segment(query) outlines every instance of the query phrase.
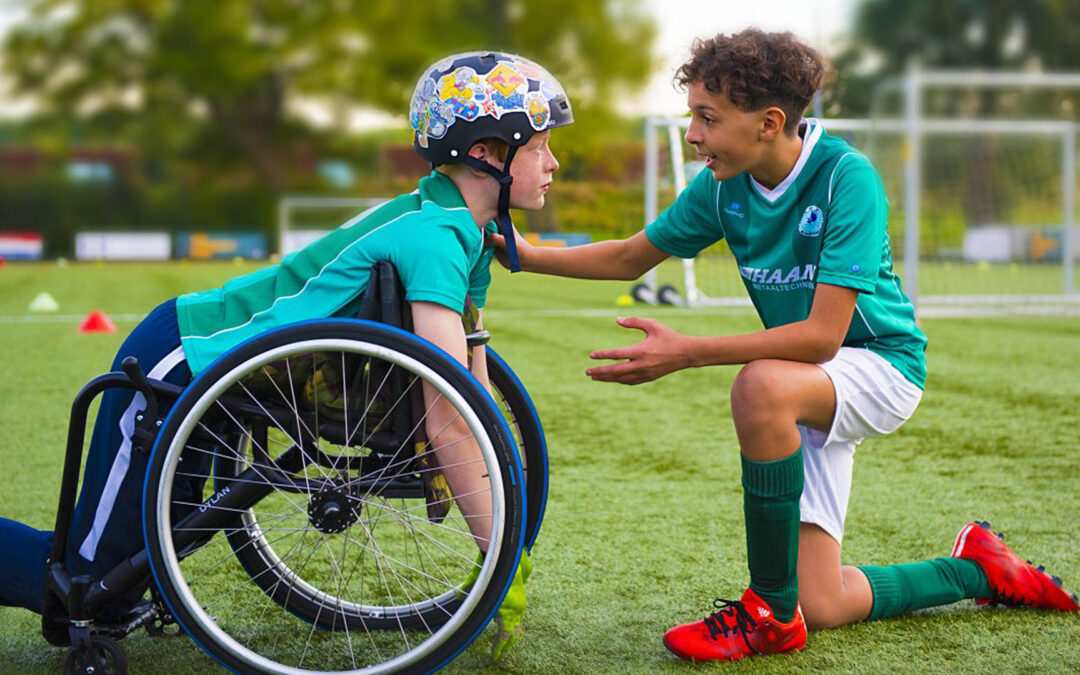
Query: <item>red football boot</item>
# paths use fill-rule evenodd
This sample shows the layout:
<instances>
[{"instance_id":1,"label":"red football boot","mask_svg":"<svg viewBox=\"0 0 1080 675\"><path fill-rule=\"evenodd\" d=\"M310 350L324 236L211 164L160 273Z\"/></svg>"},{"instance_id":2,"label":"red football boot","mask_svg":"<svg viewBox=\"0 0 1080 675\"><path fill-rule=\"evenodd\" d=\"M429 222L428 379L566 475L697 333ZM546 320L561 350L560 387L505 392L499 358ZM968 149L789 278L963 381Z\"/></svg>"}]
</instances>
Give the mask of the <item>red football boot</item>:
<instances>
[{"instance_id":1,"label":"red football boot","mask_svg":"<svg viewBox=\"0 0 1080 675\"><path fill-rule=\"evenodd\" d=\"M732 661L748 656L782 653L802 649L806 643L807 632L801 609L797 607L795 616L788 624L776 621L769 606L751 589L747 589L739 602L719 599L713 603L719 609L704 620L672 628L663 637L664 644L671 652L684 659L695 661L719 660Z\"/></svg>"},{"instance_id":2,"label":"red football boot","mask_svg":"<svg viewBox=\"0 0 1080 675\"><path fill-rule=\"evenodd\" d=\"M994 597L978 599L979 604L1001 604L1012 607L1027 607L1074 612L1080 610L1076 595L1064 589L1059 578L1047 574L1042 566L1037 567L1019 558L1003 541L1003 535L991 533L989 522L982 521L969 523L960 530L950 557L972 560L978 563L986 573Z\"/></svg>"}]
</instances>

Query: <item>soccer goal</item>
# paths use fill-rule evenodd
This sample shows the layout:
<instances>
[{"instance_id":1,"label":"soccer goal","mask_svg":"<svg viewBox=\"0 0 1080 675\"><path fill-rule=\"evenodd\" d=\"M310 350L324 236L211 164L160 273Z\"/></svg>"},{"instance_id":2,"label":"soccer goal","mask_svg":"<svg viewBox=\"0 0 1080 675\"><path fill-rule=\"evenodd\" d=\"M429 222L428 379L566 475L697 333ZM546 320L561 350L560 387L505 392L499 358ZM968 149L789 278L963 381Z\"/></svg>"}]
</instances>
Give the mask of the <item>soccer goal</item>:
<instances>
[{"instance_id":1,"label":"soccer goal","mask_svg":"<svg viewBox=\"0 0 1080 675\"><path fill-rule=\"evenodd\" d=\"M360 213L373 208L388 200L381 198L335 197L312 195L286 195L278 201L277 242L277 254L282 256L299 249L316 240Z\"/></svg>"},{"instance_id":2,"label":"soccer goal","mask_svg":"<svg viewBox=\"0 0 1080 675\"><path fill-rule=\"evenodd\" d=\"M1080 77L992 76L950 73L917 73L899 82L906 114L889 119L822 120L829 134L842 136L870 157L882 176L890 206L889 235L895 267L921 314L1080 313L1080 299L1073 284L1079 232L1075 223L1076 151L1077 124L1070 120L950 119L922 117L922 91L937 87L997 87L1012 86L1080 88ZM702 166L687 159L694 151L682 141L688 118L651 118L646 123L645 222L651 222ZM730 252L722 241L686 264L682 282L687 305L745 304L745 291ZM651 288L664 281L653 276L644 281ZM661 171L663 148L670 159Z\"/></svg>"}]
</instances>

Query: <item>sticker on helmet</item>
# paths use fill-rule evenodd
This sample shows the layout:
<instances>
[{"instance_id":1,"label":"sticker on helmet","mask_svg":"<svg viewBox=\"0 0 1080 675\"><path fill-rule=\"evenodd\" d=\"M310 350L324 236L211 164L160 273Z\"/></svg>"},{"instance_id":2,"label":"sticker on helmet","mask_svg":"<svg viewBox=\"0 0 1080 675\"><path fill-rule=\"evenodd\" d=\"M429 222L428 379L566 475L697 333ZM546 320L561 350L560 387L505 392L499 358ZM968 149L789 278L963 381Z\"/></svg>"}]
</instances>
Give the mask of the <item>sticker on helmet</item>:
<instances>
[{"instance_id":1,"label":"sticker on helmet","mask_svg":"<svg viewBox=\"0 0 1080 675\"><path fill-rule=\"evenodd\" d=\"M540 132L552 123L551 101L565 94L557 81L539 65L515 57L499 59L491 70L481 76L474 67L462 66L454 68L453 64L468 55L458 55L444 60L429 69L417 86L410 105L409 120L417 135L417 142L420 147L428 148L431 139L442 139L458 118L469 123L486 115L498 120L508 113L524 113L533 129Z\"/></svg>"},{"instance_id":2,"label":"sticker on helmet","mask_svg":"<svg viewBox=\"0 0 1080 675\"><path fill-rule=\"evenodd\" d=\"M449 101L453 99L464 100L471 99L474 95L474 91L478 89L483 90L474 68L466 67L461 67L439 79L439 91L442 101Z\"/></svg>"},{"instance_id":3,"label":"sticker on helmet","mask_svg":"<svg viewBox=\"0 0 1080 675\"><path fill-rule=\"evenodd\" d=\"M515 66L520 67L520 64L512 64L500 61L498 65L489 72L485 78L488 83L505 97L510 97L522 84L526 83L526 79L515 69Z\"/></svg>"},{"instance_id":4,"label":"sticker on helmet","mask_svg":"<svg viewBox=\"0 0 1080 675\"><path fill-rule=\"evenodd\" d=\"M496 92L492 94L492 99L497 109L499 109L500 114L504 114L510 112L515 112L524 110L524 97L522 93L516 93L507 98L500 93Z\"/></svg>"},{"instance_id":5,"label":"sticker on helmet","mask_svg":"<svg viewBox=\"0 0 1080 675\"><path fill-rule=\"evenodd\" d=\"M546 98L541 92L535 91L531 91L526 94L524 99L530 124L534 130L539 131L543 130L547 125L550 118L550 107Z\"/></svg>"}]
</instances>

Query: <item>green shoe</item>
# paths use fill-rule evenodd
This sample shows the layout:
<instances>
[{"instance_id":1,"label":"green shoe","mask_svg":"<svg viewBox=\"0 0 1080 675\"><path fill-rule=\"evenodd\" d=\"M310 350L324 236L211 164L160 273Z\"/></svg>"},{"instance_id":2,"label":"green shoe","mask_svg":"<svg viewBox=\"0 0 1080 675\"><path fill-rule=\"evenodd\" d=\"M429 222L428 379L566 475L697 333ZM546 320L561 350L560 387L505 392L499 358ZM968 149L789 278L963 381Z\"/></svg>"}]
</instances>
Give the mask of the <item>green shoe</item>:
<instances>
[{"instance_id":1,"label":"green shoe","mask_svg":"<svg viewBox=\"0 0 1080 675\"><path fill-rule=\"evenodd\" d=\"M495 617L496 632L492 652L492 660L498 660L517 640L523 632L522 622L526 604L524 585L532 573L533 565L527 552L523 551L511 585ZM476 582L484 559L481 553L464 583L458 588L458 597L463 598Z\"/></svg>"},{"instance_id":2,"label":"green shoe","mask_svg":"<svg viewBox=\"0 0 1080 675\"><path fill-rule=\"evenodd\" d=\"M471 569L465 581L458 589L457 593L459 599L465 596L475 583L477 579L484 560L483 554L478 554L477 561ZM523 582L527 582L532 572L533 564L527 552L523 551L522 556L519 562L519 569L523 578Z\"/></svg>"},{"instance_id":3,"label":"green shoe","mask_svg":"<svg viewBox=\"0 0 1080 675\"><path fill-rule=\"evenodd\" d=\"M532 570L532 563L527 553L523 551L522 556L509 589L495 617L496 632L492 650L492 657L495 662L513 646L520 637L524 628L522 624L526 605L526 598L524 585Z\"/></svg>"}]
</instances>

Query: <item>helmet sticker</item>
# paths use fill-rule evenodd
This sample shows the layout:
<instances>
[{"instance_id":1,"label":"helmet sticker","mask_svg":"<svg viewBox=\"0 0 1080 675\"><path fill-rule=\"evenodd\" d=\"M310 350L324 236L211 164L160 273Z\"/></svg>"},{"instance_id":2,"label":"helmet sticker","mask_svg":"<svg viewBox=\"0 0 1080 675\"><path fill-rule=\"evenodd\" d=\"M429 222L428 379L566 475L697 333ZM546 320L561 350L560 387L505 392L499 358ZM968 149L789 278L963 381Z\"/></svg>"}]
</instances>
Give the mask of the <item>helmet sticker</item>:
<instances>
[{"instance_id":1,"label":"helmet sticker","mask_svg":"<svg viewBox=\"0 0 1080 675\"><path fill-rule=\"evenodd\" d=\"M559 82L539 65L520 57L501 55L489 71L479 75L475 67L461 65L455 68L454 63L461 63L463 58L488 56L484 51L448 57L428 69L417 85L410 105L409 120L417 135L416 140L419 147L428 148L430 140L443 138L458 119L470 122L486 116L499 120L509 113L524 113L534 131L542 131L552 124L551 101L565 94Z\"/></svg>"},{"instance_id":2,"label":"helmet sticker","mask_svg":"<svg viewBox=\"0 0 1080 675\"><path fill-rule=\"evenodd\" d=\"M461 67L443 76L439 80L438 87L441 99L447 101L454 99L468 100L474 96L474 90L481 87L475 70L469 67Z\"/></svg>"},{"instance_id":3,"label":"helmet sticker","mask_svg":"<svg viewBox=\"0 0 1080 675\"><path fill-rule=\"evenodd\" d=\"M526 109L530 124L534 130L539 131L543 130L547 125L550 118L550 107L547 99L541 92L535 91L531 91L526 94L524 98Z\"/></svg>"},{"instance_id":4,"label":"helmet sticker","mask_svg":"<svg viewBox=\"0 0 1080 675\"><path fill-rule=\"evenodd\" d=\"M489 84L505 97L510 97L521 85L526 83L526 78L519 74L514 66L520 67L520 63L512 65L506 62L499 62L498 65L489 72L485 79Z\"/></svg>"},{"instance_id":5,"label":"helmet sticker","mask_svg":"<svg viewBox=\"0 0 1080 675\"><path fill-rule=\"evenodd\" d=\"M492 94L492 99L497 109L502 114L524 110L524 97L522 93L515 93L508 97L502 95L501 93L496 92Z\"/></svg>"}]
</instances>

